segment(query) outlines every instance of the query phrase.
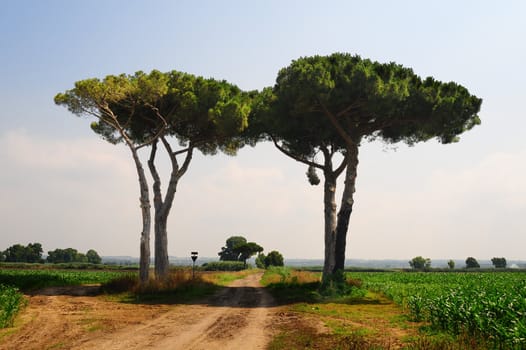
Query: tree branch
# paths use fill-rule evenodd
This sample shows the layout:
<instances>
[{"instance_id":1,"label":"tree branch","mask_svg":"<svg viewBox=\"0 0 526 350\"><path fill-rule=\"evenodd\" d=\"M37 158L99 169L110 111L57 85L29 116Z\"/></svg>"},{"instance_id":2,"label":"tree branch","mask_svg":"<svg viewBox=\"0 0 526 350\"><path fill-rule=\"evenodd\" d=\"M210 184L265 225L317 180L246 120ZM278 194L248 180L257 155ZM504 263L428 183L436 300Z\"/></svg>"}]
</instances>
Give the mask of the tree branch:
<instances>
[{"instance_id":1,"label":"tree branch","mask_svg":"<svg viewBox=\"0 0 526 350\"><path fill-rule=\"evenodd\" d=\"M349 162L349 156L346 152L346 154L344 157L344 158L341 163L334 172L335 176L337 177L341 174L348 164Z\"/></svg>"},{"instance_id":2,"label":"tree branch","mask_svg":"<svg viewBox=\"0 0 526 350\"><path fill-rule=\"evenodd\" d=\"M355 143L352 139L343 128L336 118L326 107L321 101L318 101L323 110L325 115L327 116L329 120L333 125L338 133L349 146L355 145Z\"/></svg>"},{"instance_id":3,"label":"tree branch","mask_svg":"<svg viewBox=\"0 0 526 350\"><path fill-rule=\"evenodd\" d=\"M363 102L359 99L353 103L346 108L342 110L336 114L336 117L340 117L344 116L350 112L350 111L363 105Z\"/></svg>"},{"instance_id":4,"label":"tree branch","mask_svg":"<svg viewBox=\"0 0 526 350\"><path fill-rule=\"evenodd\" d=\"M150 153L150 157L148 161L148 165L152 176L154 180L153 186L154 196L154 203L156 211L160 209L163 203L162 201L161 186L161 180L154 163L157 147L157 139L152 144L151 152Z\"/></svg>"},{"instance_id":5,"label":"tree branch","mask_svg":"<svg viewBox=\"0 0 526 350\"><path fill-rule=\"evenodd\" d=\"M136 147L136 150L149 145L153 143L156 140L164 136L165 133L168 128L168 124L165 118L160 113L158 108L150 104L145 104L149 107L154 111L157 117L161 120L162 124L162 125L156 134L149 138L148 140L141 144Z\"/></svg>"},{"instance_id":6,"label":"tree branch","mask_svg":"<svg viewBox=\"0 0 526 350\"><path fill-rule=\"evenodd\" d=\"M269 135L277 149L281 151L281 152L297 161L316 168L324 170L324 166L318 164L312 161L310 161L299 156L298 156L279 145L277 141L273 135Z\"/></svg>"},{"instance_id":7,"label":"tree branch","mask_svg":"<svg viewBox=\"0 0 526 350\"><path fill-rule=\"evenodd\" d=\"M160 138L169 155L172 162L177 167L173 167L176 173L177 179L181 178L187 170L191 160L193 156L193 150L195 147L191 141L189 145L190 146L185 149L173 152L171 146L164 136ZM183 162L182 166L179 168L177 160L176 155L184 153L186 152L185 160Z\"/></svg>"}]
</instances>

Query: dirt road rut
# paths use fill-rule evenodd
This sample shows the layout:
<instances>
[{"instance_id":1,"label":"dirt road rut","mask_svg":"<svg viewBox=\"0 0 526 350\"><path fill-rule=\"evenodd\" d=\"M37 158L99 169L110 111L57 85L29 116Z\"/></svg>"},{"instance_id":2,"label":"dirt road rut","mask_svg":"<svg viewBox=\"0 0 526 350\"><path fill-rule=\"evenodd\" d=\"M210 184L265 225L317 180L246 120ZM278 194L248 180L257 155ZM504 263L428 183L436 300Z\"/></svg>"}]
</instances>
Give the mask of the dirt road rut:
<instances>
[{"instance_id":1,"label":"dirt road rut","mask_svg":"<svg viewBox=\"0 0 526 350\"><path fill-rule=\"evenodd\" d=\"M269 340L269 307L273 304L270 296L259 284L260 274L253 274L244 279L236 281L213 297L204 305L181 305L159 317L138 326L127 327L117 332L86 342L77 348L81 349L161 349L171 350L184 349L264 349Z\"/></svg>"}]
</instances>

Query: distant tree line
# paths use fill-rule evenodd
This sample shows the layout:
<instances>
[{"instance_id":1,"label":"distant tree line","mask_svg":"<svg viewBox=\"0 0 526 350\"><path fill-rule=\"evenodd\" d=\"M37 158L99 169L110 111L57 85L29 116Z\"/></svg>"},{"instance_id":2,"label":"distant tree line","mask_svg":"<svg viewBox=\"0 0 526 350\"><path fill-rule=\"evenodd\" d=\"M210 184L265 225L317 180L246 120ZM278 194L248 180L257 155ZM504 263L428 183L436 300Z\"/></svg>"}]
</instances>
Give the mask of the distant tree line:
<instances>
[{"instance_id":1,"label":"distant tree line","mask_svg":"<svg viewBox=\"0 0 526 350\"><path fill-rule=\"evenodd\" d=\"M10 262L33 263L85 263L100 264L102 260L98 253L92 249L88 250L85 254L79 252L75 249L71 248L61 249L56 249L48 252L46 259L42 258L43 251L41 243L30 243L26 246L17 244L11 246L5 250L0 252L0 262Z\"/></svg>"},{"instance_id":2,"label":"distant tree line","mask_svg":"<svg viewBox=\"0 0 526 350\"><path fill-rule=\"evenodd\" d=\"M423 258L422 256L418 256L410 260L409 263L410 267L416 270L423 270L431 268L431 259L427 258ZM507 262L504 257L494 257L490 260L495 268L507 268ZM480 265L476 258L472 257L468 257L465 261L465 268L471 269L476 268L480 268ZM450 269L455 269L455 263L453 260L449 260L447 264Z\"/></svg>"}]
</instances>

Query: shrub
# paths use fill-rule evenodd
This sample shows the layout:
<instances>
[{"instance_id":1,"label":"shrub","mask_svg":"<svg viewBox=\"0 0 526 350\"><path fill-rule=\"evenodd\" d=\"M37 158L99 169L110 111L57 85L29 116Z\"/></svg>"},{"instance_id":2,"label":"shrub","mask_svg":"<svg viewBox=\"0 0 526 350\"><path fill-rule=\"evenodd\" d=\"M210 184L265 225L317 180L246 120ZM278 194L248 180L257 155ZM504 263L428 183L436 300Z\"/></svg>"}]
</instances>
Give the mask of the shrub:
<instances>
[{"instance_id":1,"label":"shrub","mask_svg":"<svg viewBox=\"0 0 526 350\"><path fill-rule=\"evenodd\" d=\"M282 254L277 251L271 251L264 259L264 261L265 267L274 266L284 266L284 261Z\"/></svg>"},{"instance_id":2,"label":"shrub","mask_svg":"<svg viewBox=\"0 0 526 350\"><path fill-rule=\"evenodd\" d=\"M449 260L447 264L449 268L450 269L454 269L455 267L455 261L451 260Z\"/></svg>"},{"instance_id":3,"label":"shrub","mask_svg":"<svg viewBox=\"0 0 526 350\"><path fill-rule=\"evenodd\" d=\"M473 257L468 257L466 260L466 268L480 268L480 266L477 260Z\"/></svg>"},{"instance_id":4,"label":"shrub","mask_svg":"<svg viewBox=\"0 0 526 350\"><path fill-rule=\"evenodd\" d=\"M246 268L248 268L252 267L249 265L245 266L244 262L238 261L220 261L216 262L212 262L206 263L202 265L202 269L206 271L240 271Z\"/></svg>"},{"instance_id":5,"label":"shrub","mask_svg":"<svg viewBox=\"0 0 526 350\"><path fill-rule=\"evenodd\" d=\"M493 264L495 268L506 268L507 264L506 260L504 257L498 258L499 257L495 257L491 259L492 263Z\"/></svg>"},{"instance_id":6,"label":"shrub","mask_svg":"<svg viewBox=\"0 0 526 350\"><path fill-rule=\"evenodd\" d=\"M421 270L430 268L431 264L431 260L428 258L424 258L421 256L416 256L418 257L414 257L410 262L409 260L409 265L414 269Z\"/></svg>"},{"instance_id":7,"label":"shrub","mask_svg":"<svg viewBox=\"0 0 526 350\"><path fill-rule=\"evenodd\" d=\"M265 258L266 258L265 254L261 253L259 253L256 258L255 261L256 267L261 269L265 269L266 268L265 263Z\"/></svg>"}]
</instances>

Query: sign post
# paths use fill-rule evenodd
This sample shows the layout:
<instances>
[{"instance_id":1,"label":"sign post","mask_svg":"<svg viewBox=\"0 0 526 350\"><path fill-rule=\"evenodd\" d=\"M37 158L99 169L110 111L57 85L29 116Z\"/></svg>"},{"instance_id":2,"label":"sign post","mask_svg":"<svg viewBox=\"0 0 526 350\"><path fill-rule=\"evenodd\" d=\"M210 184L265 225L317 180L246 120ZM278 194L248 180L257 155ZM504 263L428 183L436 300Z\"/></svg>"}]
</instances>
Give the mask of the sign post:
<instances>
[{"instance_id":1,"label":"sign post","mask_svg":"<svg viewBox=\"0 0 526 350\"><path fill-rule=\"evenodd\" d=\"M194 251L192 252L191 253L191 258L193 262L192 273L192 278L195 279L195 261L196 261L198 256L198 252Z\"/></svg>"}]
</instances>

